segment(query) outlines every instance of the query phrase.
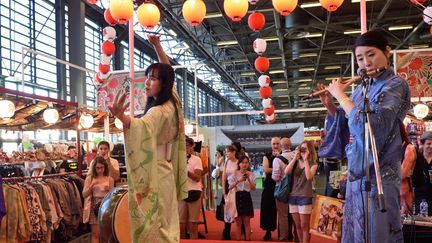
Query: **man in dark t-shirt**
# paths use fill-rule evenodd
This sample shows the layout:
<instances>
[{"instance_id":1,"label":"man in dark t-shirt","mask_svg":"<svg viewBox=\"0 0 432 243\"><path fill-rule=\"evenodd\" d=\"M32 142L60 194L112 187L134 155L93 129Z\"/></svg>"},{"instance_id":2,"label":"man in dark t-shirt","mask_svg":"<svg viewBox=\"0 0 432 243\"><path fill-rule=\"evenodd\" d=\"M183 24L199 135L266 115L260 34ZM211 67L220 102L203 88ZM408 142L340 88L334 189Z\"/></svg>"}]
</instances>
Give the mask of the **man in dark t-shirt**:
<instances>
[{"instance_id":1,"label":"man in dark t-shirt","mask_svg":"<svg viewBox=\"0 0 432 243\"><path fill-rule=\"evenodd\" d=\"M67 153L63 156L63 162L60 164L58 172L59 171L60 173L69 172L73 172L78 171L78 167L77 156L76 147L74 146L69 146L68 149Z\"/></svg>"}]
</instances>

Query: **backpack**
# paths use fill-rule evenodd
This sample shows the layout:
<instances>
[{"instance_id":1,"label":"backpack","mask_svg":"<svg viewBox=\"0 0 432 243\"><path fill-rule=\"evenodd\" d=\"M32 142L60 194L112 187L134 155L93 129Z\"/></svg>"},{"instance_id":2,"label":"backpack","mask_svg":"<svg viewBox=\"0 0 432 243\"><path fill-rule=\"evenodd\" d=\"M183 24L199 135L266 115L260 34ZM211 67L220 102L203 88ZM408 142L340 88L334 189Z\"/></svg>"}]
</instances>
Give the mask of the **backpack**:
<instances>
[{"instance_id":1,"label":"backpack","mask_svg":"<svg viewBox=\"0 0 432 243\"><path fill-rule=\"evenodd\" d=\"M293 181L293 173L289 173L291 174L287 174L275 188L274 195L275 199L279 200L279 201L284 203L288 203L289 199L289 193L291 192ZM275 158L278 158L283 162L288 165L288 160L284 157L280 155ZM297 160L294 165L293 170L294 171L297 165Z\"/></svg>"}]
</instances>

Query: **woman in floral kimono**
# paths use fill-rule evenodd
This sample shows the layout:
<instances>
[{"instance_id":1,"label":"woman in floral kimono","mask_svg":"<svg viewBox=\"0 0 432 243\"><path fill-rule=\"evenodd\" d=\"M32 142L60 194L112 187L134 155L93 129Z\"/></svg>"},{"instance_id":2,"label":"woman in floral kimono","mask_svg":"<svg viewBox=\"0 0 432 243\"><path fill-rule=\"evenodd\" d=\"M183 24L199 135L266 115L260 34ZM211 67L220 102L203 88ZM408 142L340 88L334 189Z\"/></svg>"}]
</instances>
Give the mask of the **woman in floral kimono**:
<instances>
[{"instance_id":1,"label":"woman in floral kimono","mask_svg":"<svg viewBox=\"0 0 432 243\"><path fill-rule=\"evenodd\" d=\"M184 124L181 105L174 87L174 71L160 44L159 36L149 35L149 41L154 47L158 55L160 63L151 64L145 71L147 77L145 91L148 98L143 117L139 118L132 118L124 113L129 104L125 104L126 94L118 94L110 109L111 113L122 121L125 135L126 161L128 176L129 208L129 216L131 224L131 233L132 241L136 243L147 242L179 242L180 238L179 220L177 208L177 201L187 197L186 178L186 156L185 147Z\"/></svg>"}]
</instances>

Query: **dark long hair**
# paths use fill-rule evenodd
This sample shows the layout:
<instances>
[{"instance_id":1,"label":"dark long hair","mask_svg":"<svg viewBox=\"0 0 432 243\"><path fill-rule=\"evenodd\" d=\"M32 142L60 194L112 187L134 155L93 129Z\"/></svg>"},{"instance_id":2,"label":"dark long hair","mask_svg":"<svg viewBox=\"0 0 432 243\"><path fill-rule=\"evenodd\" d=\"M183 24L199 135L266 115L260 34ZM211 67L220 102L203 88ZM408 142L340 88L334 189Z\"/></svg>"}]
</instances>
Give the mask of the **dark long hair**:
<instances>
[{"instance_id":1,"label":"dark long hair","mask_svg":"<svg viewBox=\"0 0 432 243\"><path fill-rule=\"evenodd\" d=\"M92 178L95 178L97 175L96 170L96 166L98 163L104 165L104 170L103 174L104 176L108 176L109 174L109 170L107 161L101 156L96 156L94 160L91 167L92 175L91 173Z\"/></svg>"},{"instance_id":2,"label":"dark long hair","mask_svg":"<svg viewBox=\"0 0 432 243\"><path fill-rule=\"evenodd\" d=\"M169 64L161 63L153 63L146 69L145 74L147 76L154 73L155 70L158 70L157 75L161 85L161 88L158 94L156 99L153 97L148 97L144 113L145 115L149 109L154 106L161 105L173 97L172 93L172 89L174 84L174 77L175 77L173 68Z\"/></svg>"}]
</instances>

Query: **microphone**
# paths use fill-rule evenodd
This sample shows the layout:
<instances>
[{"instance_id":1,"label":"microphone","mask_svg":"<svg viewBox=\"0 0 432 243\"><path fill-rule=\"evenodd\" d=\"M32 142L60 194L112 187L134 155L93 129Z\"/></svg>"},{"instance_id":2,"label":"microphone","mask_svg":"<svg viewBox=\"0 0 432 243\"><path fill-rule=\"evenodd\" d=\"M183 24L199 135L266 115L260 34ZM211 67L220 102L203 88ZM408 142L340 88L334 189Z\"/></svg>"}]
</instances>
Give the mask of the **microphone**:
<instances>
[{"instance_id":1,"label":"microphone","mask_svg":"<svg viewBox=\"0 0 432 243\"><path fill-rule=\"evenodd\" d=\"M362 78L364 78L368 76L366 69L364 69L358 68L357 71L357 75Z\"/></svg>"}]
</instances>

